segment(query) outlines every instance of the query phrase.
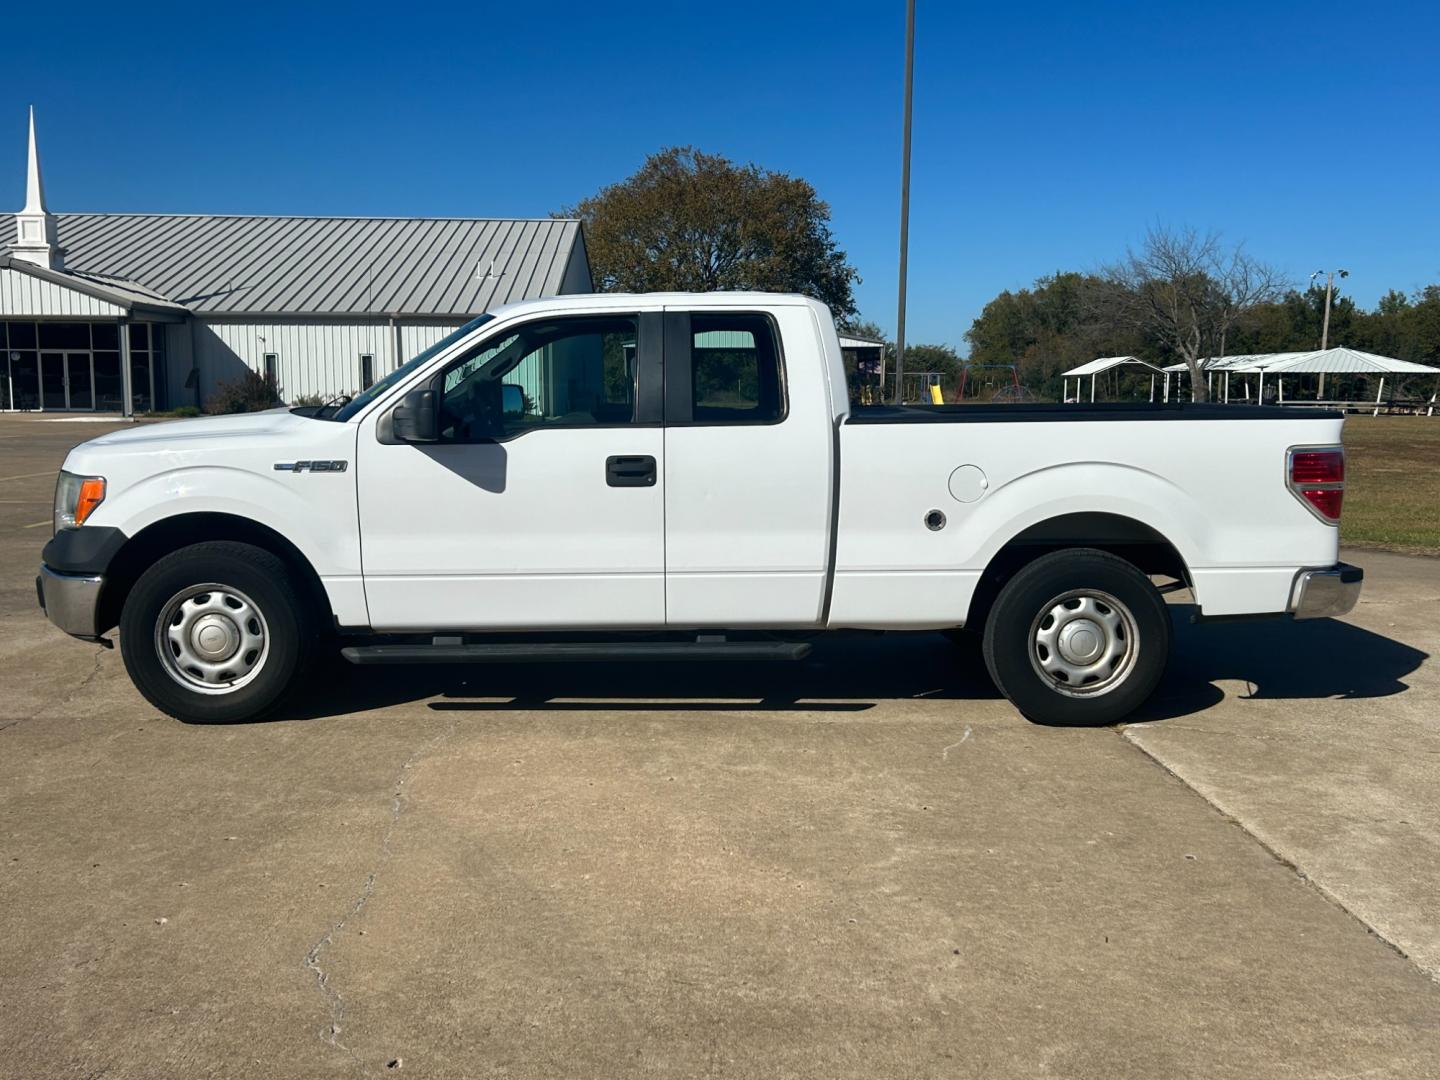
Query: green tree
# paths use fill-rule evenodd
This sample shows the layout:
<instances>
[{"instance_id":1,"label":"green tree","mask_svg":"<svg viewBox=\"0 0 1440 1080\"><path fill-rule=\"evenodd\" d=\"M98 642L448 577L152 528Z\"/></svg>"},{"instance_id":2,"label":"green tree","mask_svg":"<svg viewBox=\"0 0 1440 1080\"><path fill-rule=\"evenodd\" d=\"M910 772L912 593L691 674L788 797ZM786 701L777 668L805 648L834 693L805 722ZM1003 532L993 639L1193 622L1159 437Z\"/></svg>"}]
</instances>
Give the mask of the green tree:
<instances>
[{"instance_id":1,"label":"green tree","mask_svg":"<svg viewBox=\"0 0 1440 1080\"><path fill-rule=\"evenodd\" d=\"M1308 350L1318 348L1320 339L1323 293L1321 304L1312 303L1304 294L1292 289L1279 298L1252 308L1233 331L1227 343L1226 355L1236 355Z\"/></svg>"},{"instance_id":2,"label":"green tree","mask_svg":"<svg viewBox=\"0 0 1440 1080\"><path fill-rule=\"evenodd\" d=\"M1032 288L1003 292L987 305L966 334L972 363L980 365L1017 365L1021 383L1041 397L1058 398L1062 390L1062 372L1097 357L1109 355L1136 355L1159 360L1158 350L1147 350L1143 336L1131 329L1120 329L1096 314L1110 305L1096 296L1110 287L1101 278L1072 272L1061 272L1038 279Z\"/></svg>"},{"instance_id":3,"label":"green tree","mask_svg":"<svg viewBox=\"0 0 1440 1080\"><path fill-rule=\"evenodd\" d=\"M837 318L846 319L857 312L851 287L860 279L831 235L829 208L807 181L685 147L670 147L650 156L636 173L561 212L583 222L591 265L598 289L640 292L665 291L759 290L802 293L825 302Z\"/></svg>"},{"instance_id":4,"label":"green tree","mask_svg":"<svg viewBox=\"0 0 1440 1080\"><path fill-rule=\"evenodd\" d=\"M1409 298L1401 291L1392 288L1379 301L1377 307L1377 314L1388 317L1392 317L1402 314L1410 305Z\"/></svg>"},{"instance_id":5,"label":"green tree","mask_svg":"<svg viewBox=\"0 0 1440 1080\"><path fill-rule=\"evenodd\" d=\"M962 363L955 349L947 344L907 344L905 350L905 369L907 376L928 372L940 374L940 384L948 389L953 385L958 377Z\"/></svg>"},{"instance_id":6,"label":"green tree","mask_svg":"<svg viewBox=\"0 0 1440 1080\"><path fill-rule=\"evenodd\" d=\"M837 327L840 332L864 339L885 342L889 343L890 339L878 323L868 320L861 320L857 316L837 319Z\"/></svg>"},{"instance_id":7,"label":"green tree","mask_svg":"<svg viewBox=\"0 0 1440 1080\"><path fill-rule=\"evenodd\" d=\"M1360 342L1357 347L1407 360L1430 364L1440 364L1440 283L1418 290L1410 298L1393 290L1382 299L1375 313L1362 316L1360 323Z\"/></svg>"},{"instance_id":8,"label":"green tree","mask_svg":"<svg viewBox=\"0 0 1440 1080\"><path fill-rule=\"evenodd\" d=\"M1431 284L1416 293L1413 302L1404 314L1408 345L1411 355L1403 357L1425 363L1440 364L1440 284Z\"/></svg>"}]
</instances>

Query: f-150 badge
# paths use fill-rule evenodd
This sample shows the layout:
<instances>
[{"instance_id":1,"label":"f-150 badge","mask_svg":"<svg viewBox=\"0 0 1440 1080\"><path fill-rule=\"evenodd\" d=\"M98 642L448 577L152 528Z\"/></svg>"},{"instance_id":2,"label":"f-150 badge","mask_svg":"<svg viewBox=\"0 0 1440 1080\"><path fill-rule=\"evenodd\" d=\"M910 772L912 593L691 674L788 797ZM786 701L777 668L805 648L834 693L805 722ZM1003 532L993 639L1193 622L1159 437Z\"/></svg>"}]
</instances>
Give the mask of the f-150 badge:
<instances>
[{"instance_id":1,"label":"f-150 badge","mask_svg":"<svg viewBox=\"0 0 1440 1080\"><path fill-rule=\"evenodd\" d=\"M293 462L280 462L274 463L273 467L275 471L306 472L345 472L348 467L348 460L302 460Z\"/></svg>"}]
</instances>

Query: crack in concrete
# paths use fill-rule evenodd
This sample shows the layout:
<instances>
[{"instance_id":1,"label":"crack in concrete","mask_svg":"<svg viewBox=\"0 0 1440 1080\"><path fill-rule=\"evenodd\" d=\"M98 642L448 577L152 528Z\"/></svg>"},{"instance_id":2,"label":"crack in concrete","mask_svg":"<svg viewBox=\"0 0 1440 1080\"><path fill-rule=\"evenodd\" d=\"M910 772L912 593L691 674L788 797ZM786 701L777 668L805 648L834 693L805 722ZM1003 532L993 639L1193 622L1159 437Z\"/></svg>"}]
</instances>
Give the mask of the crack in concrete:
<instances>
[{"instance_id":1,"label":"crack in concrete","mask_svg":"<svg viewBox=\"0 0 1440 1080\"><path fill-rule=\"evenodd\" d=\"M453 721L450 726L413 752L400 767L392 784L392 800L390 816L381 838L379 854L375 864L365 877L359 894L348 910L307 952L302 966L315 976L318 987L324 996L330 1015L330 1023L319 1032L320 1040L355 1057L355 1051L340 1040L346 1016L345 997L331 984L330 975L320 964L321 954L336 944L336 939L350 922L364 911L374 893L378 877L392 856L391 840L406 806L405 787L408 773L420 758L429 753L453 731Z\"/></svg>"},{"instance_id":2,"label":"crack in concrete","mask_svg":"<svg viewBox=\"0 0 1440 1080\"><path fill-rule=\"evenodd\" d=\"M1178 771L1128 734L1129 725L1120 724L1114 730L1122 740L1179 783L1224 820L1257 844L1277 862L1292 872L1302 883L1311 888L1324 900L1339 910L1432 981L1440 984L1440 971L1431 971L1410 956L1402 946L1349 906L1337 895L1310 875L1292 858L1247 826L1241 819L1203 792Z\"/></svg>"},{"instance_id":3,"label":"crack in concrete","mask_svg":"<svg viewBox=\"0 0 1440 1080\"><path fill-rule=\"evenodd\" d=\"M950 751L959 747L971 737L972 733L972 728L967 726L963 735L958 741L947 746L942 749L942 761L948 761L948 756Z\"/></svg>"}]
</instances>

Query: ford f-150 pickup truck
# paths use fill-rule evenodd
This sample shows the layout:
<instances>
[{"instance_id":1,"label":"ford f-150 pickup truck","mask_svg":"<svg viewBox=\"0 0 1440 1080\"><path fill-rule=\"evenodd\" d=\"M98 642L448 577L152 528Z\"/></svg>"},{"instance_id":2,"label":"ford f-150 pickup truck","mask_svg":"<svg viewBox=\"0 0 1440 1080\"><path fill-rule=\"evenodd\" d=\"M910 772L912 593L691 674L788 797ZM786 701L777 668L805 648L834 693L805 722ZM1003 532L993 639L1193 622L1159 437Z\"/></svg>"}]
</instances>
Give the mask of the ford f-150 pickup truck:
<instances>
[{"instance_id":1,"label":"ford f-150 pickup truck","mask_svg":"<svg viewBox=\"0 0 1440 1080\"><path fill-rule=\"evenodd\" d=\"M354 663L803 658L816 631L981 630L983 658L998 688L1028 717L1045 723L1108 724L1140 707L1163 676L1172 628L1162 589L1189 588L1201 618L1341 615L1357 601L1362 572L1337 560L1344 473L1340 414L1245 405L999 405L851 408L838 337L826 307L801 296L736 293L566 296L505 306L472 321L338 408L302 408L143 426L87 441L69 453L56 487L54 536L45 548L37 588L49 619L75 637L96 641L117 625L124 662L138 690L159 709L184 720L225 722L269 712L327 647Z\"/></svg>"}]
</instances>

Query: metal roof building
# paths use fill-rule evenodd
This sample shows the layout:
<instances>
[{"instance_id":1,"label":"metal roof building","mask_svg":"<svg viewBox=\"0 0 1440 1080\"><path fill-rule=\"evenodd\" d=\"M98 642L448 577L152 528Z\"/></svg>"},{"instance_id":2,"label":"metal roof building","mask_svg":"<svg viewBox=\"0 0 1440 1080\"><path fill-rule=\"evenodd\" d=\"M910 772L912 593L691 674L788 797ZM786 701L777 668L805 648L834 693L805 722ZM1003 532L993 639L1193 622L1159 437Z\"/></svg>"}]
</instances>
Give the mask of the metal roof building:
<instances>
[{"instance_id":1,"label":"metal roof building","mask_svg":"<svg viewBox=\"0 0 1440 1080\"><path fill-rule=\"evenodd\" d=\"M46 204L31 114L26 207L0 221L0 409L145 411L203 402L220 382L250 370L272 377L282 399L354 393L484 310L510 301L593 290L583 233L578 221L549 219L294 217L279 216L51 213Z\"/></svg>"}]
</instances>

